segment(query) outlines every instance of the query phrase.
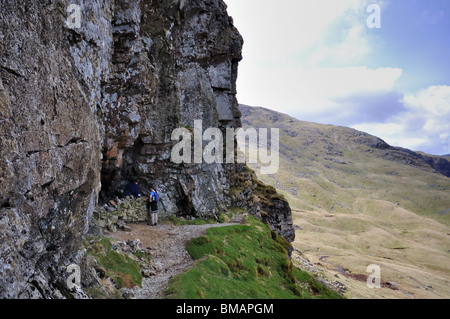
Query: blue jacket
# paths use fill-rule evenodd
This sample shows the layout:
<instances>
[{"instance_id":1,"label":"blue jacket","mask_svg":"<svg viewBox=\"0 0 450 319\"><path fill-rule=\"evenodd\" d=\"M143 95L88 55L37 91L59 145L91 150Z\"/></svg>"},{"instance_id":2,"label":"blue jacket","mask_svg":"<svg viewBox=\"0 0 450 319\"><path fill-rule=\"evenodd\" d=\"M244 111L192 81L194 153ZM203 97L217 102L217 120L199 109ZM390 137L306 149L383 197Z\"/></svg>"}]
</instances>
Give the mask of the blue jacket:
<instances>
[{"instance_id":1,"label":"blue jacket","mask_svg":"<svg viewBox=\"0 0 450 319\"><path fill-rule=\"evenodd\" d=\"M151 191L149 195L151 202L149 202L150 208L151 206L151 211L158 211L157 194L156 196L157 192L155 191Z\"/></svg>"},{"instance_id":2,"label":"blue jacket","mask_svg":"<svg viewBox=\"0 0 450 319\"><path fill-rule=\"evenodd\" d=\"M125 186L124 192L123 195L126 196L131 196L131 195L137 198L140 197L141 197L139 186L135 183L129 183L129 184Z\"/></svg>"}]
</instances>

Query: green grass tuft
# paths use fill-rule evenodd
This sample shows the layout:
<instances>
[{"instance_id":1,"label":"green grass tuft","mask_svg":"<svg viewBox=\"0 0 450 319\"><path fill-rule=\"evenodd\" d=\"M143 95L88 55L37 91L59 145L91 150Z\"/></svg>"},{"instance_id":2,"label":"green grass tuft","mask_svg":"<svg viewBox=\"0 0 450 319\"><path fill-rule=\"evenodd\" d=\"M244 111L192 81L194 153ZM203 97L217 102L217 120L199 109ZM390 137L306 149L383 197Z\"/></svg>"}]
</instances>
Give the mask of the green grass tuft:
<instances>
[{"instance_id":1,"label":"green grass tuft","mask_svg":"<svg viewBox=\"0 0 450 319\"><path fill-rule=\"evenodd\" d=\"M272 232L268 227L252 217L249 217L249 225L243 225L209 229L206 236L194 239L187 245L187 249L191 256L198 261L196 265L185 273L177 276L172 280L169 288L166 292L167 298L186 299L281 299L306 298L341 298L341 296L321 284L308 274L294 267L288 259L286 252L286 241Z\"/></svg>"},{"instance_id":2,"label":"green grass tuft","mask_svg":"<svg viewBox=\"0 0 450 319\"><path fill-rule=\"evenodd\" d=\"M173 224L177 226L194 225L196 225L217 224L218 223L216 220L212 219L207 219L197 218L193 220L188 220L176 217L175 215L171 215L170 217L161 219L162 222L166 221L166 220ZM223 215L219 217L219 222L222 222L224 219Z\"/></svg>"},{"instance_id":3,"label":"green grass tuft","mask_svg":"<svg viewBox=\"0 0 450 319\"><path fill-rule=\"evenodd\" d=\"M99 266L103 268L107 276L113 279L116 284L118 289L125 287L127 288L131 288L142 285L142 277L138 263L127 256L120 254L112 249L112 245L110 239L105 237L98 238L89 238L88 240L90 243L87 248L87 253L95 258L98 262Z\"/></svg>"}]
</instances>

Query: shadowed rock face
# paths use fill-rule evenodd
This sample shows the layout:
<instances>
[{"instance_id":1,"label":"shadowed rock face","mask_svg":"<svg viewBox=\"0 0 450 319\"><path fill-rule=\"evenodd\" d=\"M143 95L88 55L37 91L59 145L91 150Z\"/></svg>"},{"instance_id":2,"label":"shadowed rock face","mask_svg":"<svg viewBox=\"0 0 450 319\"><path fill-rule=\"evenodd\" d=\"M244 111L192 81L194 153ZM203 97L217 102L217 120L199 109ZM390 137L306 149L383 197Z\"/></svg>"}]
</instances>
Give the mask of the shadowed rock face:
<instances>
[{"instance_id":1,"label":"shadowed rock face","mask_svg":"<svg viewBox=\"0 0 450 319\"><path fill-rule=\"evenodd\" d=\"M65 267L71 262L81 263L82 257L78 254L81 241L81 235L87 228L87 220L94 209L100 187L100 156L101 136L95 110L89 101L90 89L82 80L70 52L69 32L62 25L61 8L56 5L43 6L36 1L6 1L1 4L0 35L0 153L0 297L48 297L53 295L48 283L48 277L63 283Z\"/></svg>"},{"instance_id":2,"label":"shadowed rock face","mask_svg":"<svg viewBox=\"0 0 450 319\"><path fill-rule=\"evenodd\" d=\"M12 1L1 2L0 8L0 298L59 297L67 292L67 266L73 263L81 266L82 283L89 283L88 270L84 271L86 257L81 248L81 237L86 231L97 202L114 196L131 180L137 179L144 191L151 182L160 191L162 208L168 213L204 217L216 216L228 207L236 206L236 201L230 197L230 171L236 165L173 164L170 160L172 146L171 133L177 127L193 127L194 120L203 120L203 127L240 127L240 115L235 95L238 63L241 59L242 39L226 12L226 5L220 0L191 0L187 1L151 0L80 0L81 28L70 29L65 22L71 12L66 12L71 1ZM285 213L291 215L286 202ZM273 217L268 223L278 222Z\"/></svg>"},{"instance_id":3,"label":"shadowed rock face","mask_svg":"<svg viewBox=\"0 0 450 319\"><path fill-rule=\"evenodd\" d=\"M237 77L237 65L241 58L242 38L234 27L222 1L186 1L180 9L180 4L168 1L133 3L116 1L115 12L111 20L112 44L111 74L102 86L105 134L103 144L102 179L102 196L106 198L117 194L129 180L137 179L143 189L153 183L162 195L164 208L167 212L198 216L209 216L218 214L223 206L224 193L228 188L221 165L173 165L170 160L171 150L174 144L171 140L172 131L179 127L194 127L194 120L202 120L204 129L211 127L234 127L240 125L240 114L237 107L235 82Z\"/></svg>"}]
</instances>

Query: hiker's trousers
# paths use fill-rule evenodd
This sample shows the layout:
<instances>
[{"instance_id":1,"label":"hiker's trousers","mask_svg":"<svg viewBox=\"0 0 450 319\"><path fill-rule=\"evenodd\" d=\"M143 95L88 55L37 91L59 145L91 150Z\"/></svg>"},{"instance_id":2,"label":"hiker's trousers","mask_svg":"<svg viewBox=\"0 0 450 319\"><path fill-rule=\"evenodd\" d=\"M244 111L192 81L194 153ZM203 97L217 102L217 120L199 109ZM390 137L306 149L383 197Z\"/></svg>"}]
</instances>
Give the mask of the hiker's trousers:
<instances>
[{"instance_id":1,"label":"hiker's trousers","mask_svg":"<svg viewBox=\"0 0 450 319\"><path fill-rule=\"evenodd\" d=\"M154 207L153 209L150 207L148 207L148 219L150 224L152 225L156 225L158 222L158 209L154 209L157 207Z\"/></svg>"},{"instance_id":2,"label":"hiker's trousers","mask_svg":"<svg viewBox=\"0 0 450 319\"><path fill-rule=\"evenodd\" d=\"M151 214L151 224L153 225L157 225L158 221L158 211L151 211L150 216Z\"/></svg>"},{"instance_id":3,"label":"hiker's trousers","mask_svg":"<svg viewBox=\"0 0 450 319\"><path fill-rule=\"evenodd\" d=\"M158 221L158 208L157 203L154 202L150 202L147 207L148 211L148 220L150 225L157 225Z\"/></svg>"}]
</instances>

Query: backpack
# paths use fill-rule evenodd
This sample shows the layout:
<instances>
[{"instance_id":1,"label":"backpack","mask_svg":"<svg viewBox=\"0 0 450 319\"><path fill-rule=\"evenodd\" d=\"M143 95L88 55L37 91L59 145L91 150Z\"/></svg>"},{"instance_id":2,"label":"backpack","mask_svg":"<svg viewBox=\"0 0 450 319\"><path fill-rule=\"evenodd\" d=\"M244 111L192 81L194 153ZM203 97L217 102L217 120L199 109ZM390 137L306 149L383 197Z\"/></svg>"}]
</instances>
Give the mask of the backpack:
<instances>
[{"instance_id":1,"label":"backpack","mask_svg":"<svg viewBox=\"0 0 450 319\"><path fill-rule=\"evenodd\" d=\"M153 193L152 200L152 201L159 202L160 197L158 193L155 191L153 192L151 193Z\"/></svg>"}]
</instances>

